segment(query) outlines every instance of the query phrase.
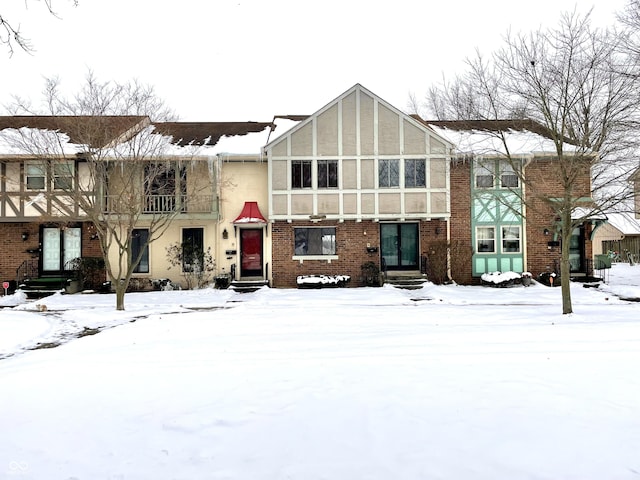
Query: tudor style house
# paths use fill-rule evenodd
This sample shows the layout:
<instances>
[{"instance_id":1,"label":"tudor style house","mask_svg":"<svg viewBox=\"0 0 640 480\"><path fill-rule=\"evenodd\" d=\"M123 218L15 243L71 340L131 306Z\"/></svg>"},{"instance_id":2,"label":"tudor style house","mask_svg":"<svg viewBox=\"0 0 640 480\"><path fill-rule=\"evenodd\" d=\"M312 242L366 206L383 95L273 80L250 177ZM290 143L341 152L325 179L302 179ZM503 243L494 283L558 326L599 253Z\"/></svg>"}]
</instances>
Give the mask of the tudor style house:
<instances>
[{"instance_id":1,"label":"tudor style house","mask_svg":"<svg viewBox=\"0 0 640 480\"><path fill-rule=\"evenodd\" d=\"M273 285L277 287L295 287L298 275L329 274L350 275L354 286L361 285L362 265L372 261L388 271L406 271L419 273L421 254L429 242L446 235L447 221L450 217L449 172L451 144L428 127L394 107L363 87L357 84L281 136L268 143L263 149L268 163L269 214L271 225Z\"/></svg>"}]
</instances>

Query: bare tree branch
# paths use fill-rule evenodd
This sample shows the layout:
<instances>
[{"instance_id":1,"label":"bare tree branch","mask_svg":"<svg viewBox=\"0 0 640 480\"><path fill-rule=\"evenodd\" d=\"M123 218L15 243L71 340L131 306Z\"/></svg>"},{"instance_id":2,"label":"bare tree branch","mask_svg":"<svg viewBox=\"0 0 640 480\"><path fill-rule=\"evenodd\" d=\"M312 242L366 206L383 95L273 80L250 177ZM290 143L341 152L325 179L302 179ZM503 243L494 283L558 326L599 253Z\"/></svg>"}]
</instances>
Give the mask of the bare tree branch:
<instances>
[{"instance_id":1,"label":"bare tree branch","mask_svg":"<svg viewBox=\"0 0 640 480\"><path fill-rule=\"evenodd\" d=\"M14 54L15 48L19 48L28 53L33 53L34 47L29 38L25 37L22 32L20 24L8 19L5 15L0 14L0 45L5 45L8 51L10 57ZM45 6L50 14L56 18L60 18L53 8L53 0L43 0L42 2ZM78 0L67 0L75 7L78 5ZM25 6L26 8L29 4L28 0L24 0Z\"/></svg>"}]
</instances>

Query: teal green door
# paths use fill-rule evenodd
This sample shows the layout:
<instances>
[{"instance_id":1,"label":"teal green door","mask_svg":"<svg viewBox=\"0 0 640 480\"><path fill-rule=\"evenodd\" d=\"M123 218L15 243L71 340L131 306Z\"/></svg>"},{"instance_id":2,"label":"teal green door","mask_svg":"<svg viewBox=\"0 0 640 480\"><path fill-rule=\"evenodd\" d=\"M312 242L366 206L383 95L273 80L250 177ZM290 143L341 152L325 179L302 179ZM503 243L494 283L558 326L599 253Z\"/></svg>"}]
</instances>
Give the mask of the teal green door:
<instances>
[{"instance_id":1,"label":"teal green door","mask_svg":"<svg viewBox=\"0 0 640 480\"><path fill-rule=\"evenodd\" d=\"M381 231L381 254L388 270L418 270L418 224L414 223L385 223L380 225Z\"/></svg>"}]
</instances>

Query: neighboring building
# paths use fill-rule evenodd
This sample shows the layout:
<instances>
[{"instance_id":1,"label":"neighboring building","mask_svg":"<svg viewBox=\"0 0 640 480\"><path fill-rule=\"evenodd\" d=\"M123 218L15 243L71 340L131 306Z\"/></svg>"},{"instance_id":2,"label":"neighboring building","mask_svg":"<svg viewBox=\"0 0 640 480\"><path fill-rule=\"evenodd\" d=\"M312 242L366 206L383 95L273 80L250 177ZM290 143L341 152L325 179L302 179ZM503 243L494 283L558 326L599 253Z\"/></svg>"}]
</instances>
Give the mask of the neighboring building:
<instances>
[{"instance_id":1,"label":"neighboring building","mask_svg":"<svg viewBox=\"0 0 640 480\"><path fill-rule=\"evenodd\" d=\"M134 274L132 288L149 288L151 279L170 278L178 284L191 266L186 264L169 270L167 247L177 243L203 250L211 249L216 260L224 258L219 268L229 271L231 262L220 254L219 223L226 210L220 203L224 192L231 192L236 184L220 182L222 166L231 157L231 153L219 154L218 145L227 149L231 143L243 151L254 152L250 161L247 155L243 162L260 162L260 146L264 145L274 127L273 122L180 122L151 124L147 117L0 117L0 238L9 249L0 262L0 279L20 282L27 278L63 278L71 273L73 260L79 257L101 257L101 249L95 229L73 197L81 192L102 208L102 222L116 222L129 202L144 201L132 233L134 255L141 254L142 259ZM260 197L266 209L266 170L252 186L244 179L239 180L242 186ZM164 217L172 219L160 237L144 248L151 224ZM105 169L101 177L95 170L97 162L90 161L90 155L100 155ZM258 143L242 146L242 140L259 135ZM130 155L133 148L144 146L149 153ZM114 244L108 254L113 263L119 258ZM143 141L135 142L146 131L151 136ZM130 193L144 191L144 198ZM242 210L231 202L237 214Z\"/></svg>"},{"instance_id":2,"label":"neighboring building","mask_svg":"<svg viewBox=\"0 0 640 480\"><path fill-rule=\"evenodd\" d=\"M469 259L452 259L453 278L460 283L473 283L484 273L499 271L530 272L535 275L559 269L560 256L559 228L555 214L544 200L559 196L560 185L557 179L552 177L555 149L550 135L543 126L527 120L502 120L498 121L424 121L432 128L455 145L451 170L451 238L469 243L472 247ZM572 276L587 276L592 274L591 235L594 227L602 221L587 214L574 230L569 246ZM583 199L586 205L591 202L591 183L589 165L587 161L574 183L574 195ZM511 155L508 161L503 138ZM570 152L573 147L565 143L565 151ZM527 187L521 183L520 177L527 179ZM465 268L470 262L471 268Z\"/></svg>"},{"instance_id":3,"label":"neighboring building","mask_svg":"<svg viewBox=\"0 0 640 480\"><path fill-rule=\"evenodd\" d=\"M75 188L89 176L88 165L84 156L87 147L77 135L57 133L72 130L76 117L46 117L13 116L0 118L0 239L4 249L0 263L0 280L13 282L40 276L58 277L64 275L73 259L80 257L101 257L99 242L94 241L95 232L83 213L68 194L70 188ZM102 147L121 138L126 138L130 131L140 128L145 124L145 117L102 117L98 123L93 117L84 119L84 131L97 130L99 122L100 133L93 136L95 146ZM63 151L61 157L42 150L48 143L52 149Z\"/></svg>"},{"instance_id":4,"label":"neighboring building","mask_svg":"<svg viewBox=\"0 0 640 480\"><path fill-rule=\"evenodd\" d=\"M593 242L593 251L594 255L605 254L612 252L617 253L619 257L612 254L615 259L624 262L628 261L626 252L633 254L637 260L640 255L640 221L631 213L607 213L607 223L597 230Z\"/></svg>"},{"instance_id":5,"label":"neighboring building","mask_svg":"<svg viewBox=\"0 0 640 480\"><path fill-rule=\"evenodd\" d=\"M353 286L362 285L362 265L370 261L389 271L410 271L419 274L422 254L430 242L444 237L450 212L449 185L449 155L452 145L430 129L357 84L266 146L264 150L268 163L269 213L271 227L273 285L277 287L295 287L298 275L329 274L350 275Z\"/></svg>"}]
</instances>

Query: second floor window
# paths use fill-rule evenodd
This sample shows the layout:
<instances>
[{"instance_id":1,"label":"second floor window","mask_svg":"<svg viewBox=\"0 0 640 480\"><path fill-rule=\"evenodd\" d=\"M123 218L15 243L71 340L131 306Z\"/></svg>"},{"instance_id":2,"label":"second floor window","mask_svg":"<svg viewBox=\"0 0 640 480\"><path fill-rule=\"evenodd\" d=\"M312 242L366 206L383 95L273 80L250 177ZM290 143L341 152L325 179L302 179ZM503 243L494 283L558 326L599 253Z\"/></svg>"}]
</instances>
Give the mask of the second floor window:
<instances>
[{"instance_id":1,"label":"second floor window","mask_svg":"<svg viewBox=\"0 0 640 480\"><path fill-rule=\"evenodd\" d=\"M25 164L25 168L26 188L29 190L44 190L46 183L46 168L44 162L28 162Z\"/></svg>"},{"instance_id":2,"label":"second floor window","mask_svg":"<svg viewBox=\"0 0 640 480\"><path fill-rule=\"evenodd\" d=\"M405 167L405 187L426 187L426 178L425 159L406 159L404 163Z\"/></svg>"},{"instance_id":3,"label":"second floor window","mask_svg":"<svg viewBox=\"0 0 640 480\"><path fill-rule=\"evenodd\" d=\"M304 188L311 188L312 184L312 173L311 175L312 162L309 160L295 160L291 162L291 169L292 187L293 189Z\"/></svg>"},{"instance_id":4,"label":"second floor window","mask_svg":"<svg viewBox=\"0 0 640 480\"><path fill-rule=\"evenodd\" d=\"M67 190L71 189L73 185L74 167L74 163L71 161L57 161L52 163L53 184L53 188L59 190Z\"/></svg>"},{"instance_id":5,"label":"second floor window","mask_svg":"<svg viewBox=\"0 0 640 480\"><path fill-rule=\"evenodd\" d=\"M518 175L510 163L503 162L500 164L501 174L500 179L501 187L506 188L515 188L519 187L519 179Z\"/></svg>"},{"instance_id":6,"label":"second floor window","mask_svg":"<svg viewBox=\"0 0 640 480\"><path fill-rule=\"evenodd\" d=\"M25 182L27 190L46 190L49 182L54 190L70 190L73 186L73 181L75 173L75 161L59 160L54 161L34 161L25 163Z\"/></svg>"},{"instance_id":7,"label":"second floor window","mask_svg":"<svg viewBox=\"0 0 640 480\"><path fill-rule=\"evenodd\" d=\"M483 162L478 162L475 166L475 188L490 188L494 187L494 175L495 161L485 161Z\"/></svg>"},{"instance_id":8,"label":"second floor window","mask_svg":"<svg viewBox=\"0 0 640 480\"><path fill-rule=\"evenodd\" d=\"M397 159L380 159L378 165L378 173L379 187L383 188L386 187L399 187L399 169L400 161Z\"/></svg>"},{"instance_id":9,"label":"second floor window","mask_svg":"<svg viewBox=\"0 0 640 480\"><path fill-rule=\"evenodd\" d=\"M338 160L318 160L317 164L318 178L318 188L338 188Z\"/></svg>"}]
</instances>

